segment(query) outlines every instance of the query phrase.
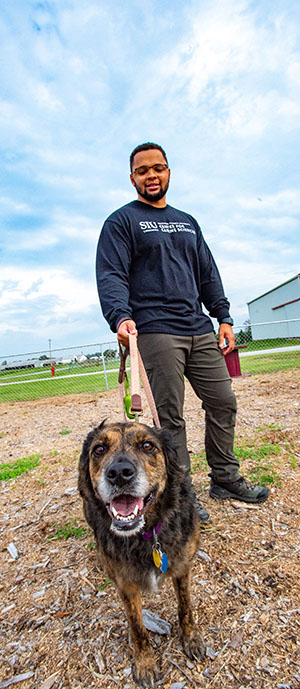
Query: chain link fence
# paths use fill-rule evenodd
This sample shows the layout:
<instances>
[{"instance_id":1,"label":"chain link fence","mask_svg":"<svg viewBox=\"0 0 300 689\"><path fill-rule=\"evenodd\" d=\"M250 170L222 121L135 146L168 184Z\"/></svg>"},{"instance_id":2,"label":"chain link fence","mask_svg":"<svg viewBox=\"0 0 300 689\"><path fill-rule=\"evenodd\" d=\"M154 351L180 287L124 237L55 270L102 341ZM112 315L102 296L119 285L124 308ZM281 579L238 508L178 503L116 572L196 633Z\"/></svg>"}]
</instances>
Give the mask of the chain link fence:
<instances>
[{"instance_id":1,"label":"chain link fence","mask_svg":"<svg viewBox=\"0 0 300 689\"><path fill-rule=\"evenodd\" d=\"M118 387L119 355L117 341L101 344L96 344L15 355L0 356L0 402L42 398L54 396L84 393L97 393ZM269 323L252 324L246 321L242 326L235 326L236 348L226 359L228 369L231 376L254 375L300 368L300 318L292 321L281 321ZM291 325L296 336L282 336L282 323L287 326L286 333L291 332ZM260 331L259 326L263 326L264 339L258 339ZM278 337L273 336L276 331L275 325L278 324ZM271 337L266 337L268 324Z\"/></svg>"}]
</instances>

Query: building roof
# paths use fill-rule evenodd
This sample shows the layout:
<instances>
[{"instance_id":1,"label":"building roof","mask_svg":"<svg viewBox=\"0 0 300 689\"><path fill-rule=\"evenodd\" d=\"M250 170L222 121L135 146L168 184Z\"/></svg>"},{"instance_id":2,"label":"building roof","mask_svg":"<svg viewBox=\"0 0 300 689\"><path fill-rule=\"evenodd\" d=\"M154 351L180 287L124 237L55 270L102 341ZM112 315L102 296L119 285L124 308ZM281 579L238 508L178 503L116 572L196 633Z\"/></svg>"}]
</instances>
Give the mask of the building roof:
<instances>
[{"instance_id":1,"label":"building roof","mask_svg":"<svg viewBox=\"0 0 300 689\"><path fill-rule=\"evenodd\" d=\"M248 305L259 299L260 299L268 294L269 294L291 282L295 280L300 278L300 273L297 274L285 282L279 285L278 285L270 290L269 290L263 294L247 302Z\"/></svg>"}]
</instances>

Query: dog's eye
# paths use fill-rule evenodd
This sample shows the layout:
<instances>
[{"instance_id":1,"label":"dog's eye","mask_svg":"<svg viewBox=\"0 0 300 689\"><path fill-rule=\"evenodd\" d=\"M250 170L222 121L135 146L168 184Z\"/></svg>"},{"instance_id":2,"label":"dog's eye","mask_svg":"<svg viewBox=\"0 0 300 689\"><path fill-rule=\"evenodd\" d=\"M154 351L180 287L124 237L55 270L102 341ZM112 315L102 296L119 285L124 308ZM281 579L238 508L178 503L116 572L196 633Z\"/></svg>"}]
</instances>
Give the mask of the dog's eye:
<instances>
[{"instance_id":1,"label":"dog's eye","mask_svg":"<svg viewBox=\"0 0 300 689\"><path fill-rule=\"evenodd\" d=\"M146 452L150 452L154 447L153 443L147 440L142 443L142 449Z\"/></svg>"},{"instance_id":2,"label":"dog's eye","mask_svg":"<svg viewBox=\"0 0 300 689\"><path fill-rule=\"evenodd\" d=\"M98 456L102 455L103 454L105 450L105 446L103 444L100 444L96 445L93 451L94 454Z\"/></svg>"}]
</instances>

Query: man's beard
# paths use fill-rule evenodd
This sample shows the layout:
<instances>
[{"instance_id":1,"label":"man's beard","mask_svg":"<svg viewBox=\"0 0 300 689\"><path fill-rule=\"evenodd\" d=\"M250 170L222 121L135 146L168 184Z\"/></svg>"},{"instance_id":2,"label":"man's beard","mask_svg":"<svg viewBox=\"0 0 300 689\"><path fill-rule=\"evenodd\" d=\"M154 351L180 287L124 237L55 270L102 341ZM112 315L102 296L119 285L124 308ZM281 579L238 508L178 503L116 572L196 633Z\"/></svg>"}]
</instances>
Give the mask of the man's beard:
<instances>
[{"instance_id":1,"label":"man's beard","mask_svg":"<svg viewBox=\"0 0 300 689\"><path fill-rule=\"evenodd\" d=\"M146 200L151 202L155 202L158 201L164 197L167 192L169 186L169 182L168 180L167 184L154 194L149 192L145 189L145 191L142 191L140 187L135 183L135 187L139 195Z\"/></svg>"}]
</instances>

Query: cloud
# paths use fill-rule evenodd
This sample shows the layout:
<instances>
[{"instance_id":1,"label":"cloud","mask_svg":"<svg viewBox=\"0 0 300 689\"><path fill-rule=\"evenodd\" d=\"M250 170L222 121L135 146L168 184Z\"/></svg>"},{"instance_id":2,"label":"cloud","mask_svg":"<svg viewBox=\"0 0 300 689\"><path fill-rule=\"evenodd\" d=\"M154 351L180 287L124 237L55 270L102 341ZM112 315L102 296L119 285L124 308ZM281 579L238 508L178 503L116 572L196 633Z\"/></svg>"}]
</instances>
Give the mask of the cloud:
<instances>
[{"instance_id":1,"label":"cloud","mask_svg":"<svg viewBox=\"0 0 300 689\"><path fill-rule=\"evenodd\" d=\"M59 238L54 236L50 231L46 230L39 230L35 232L30 231L22 236L18 233L18 240L12 238L11 244L7 243L7 247L5 248L12 250L16 253L29 251L32 252L39 252L42 250L46 250L50 247L56 246L59 242Z\"/></svg>"},{"instance_id":2,"label":"cloud","mask_svg":"<svg viewBox=\"0 0 300 689\"><path fill-rule=\"evenodd\" d=\"M0 199L0 213L4 215L6 212L22 213L22 215L26 215L32 213L32 208L26 203L18 202L16 199L2 196Z\"/></svg>"},{"instance_id":3,"label":"cloud","mask_svg":"<svg viewBox=\"0 0 300 689\"><path fill-rule=\"evenodd\" d=\"M263 195L263 198L239 198L238 201L241 208L252 211L258 211L262 213L269 211L273 213L280 213L281 216L286 213L290 216L299 215L300 211L300 189L295 188L295 189L284 189L276 193Z\"/></svg>"},{"instance_id":4,"label":"cloud","mask_svg":"<svg viewBox=\"0 0 300 689\"><path fill-rule=\"evenodd\" d=\"M54 318L60 328L68 318L85 313L98 304L98 300L94 284L68 275L65 271L52 268L45 269L41 272L38 268L26 270L26 268L21 268L17 275L12 281L11 276L15 274L14 266L6 266L1 273L0 292L0 305L2 316L0 328L4 333L12 324L16 325L21 314L29 314L27 325L23 322L23 329L33 328L31 313L35 310L36 316L34 324L34 329L46 328L50 320ZM42 303L44 308L39 308Z\"/></svg>"},{"instance_id":5,"label":"cloud","mask_svg":"<svg viewBox=\"0 0 300 689\"><path fill-rule=\"evenodd\" d=\"M245 302L299 272L299 227L300 193L298 167L300 88L299 4L293 0L286 7L279 2L256 3L249 0L189 0L147 4L85 0L81 2L9 2L5 0L0 20L2 60L0 112L1 134L1 239L3 263L0 278L7 295L1 295L5 333L13 328L13 346L18 332L32 334L35 341L50 330L65 340L82 334L109 332L100 314L94 276L95 249L101 224L108 214L134 197L128 176L128 154L140 140L156 140L166 147L173 171L168 202L195 215L219 265L227 292L237 313L247 313Z\"/></svg>"}]
</instances>

